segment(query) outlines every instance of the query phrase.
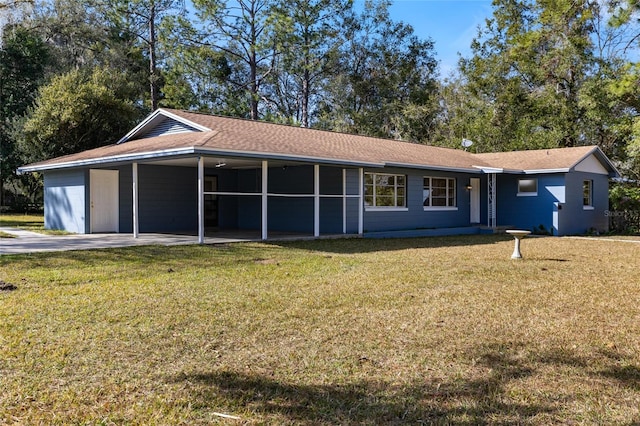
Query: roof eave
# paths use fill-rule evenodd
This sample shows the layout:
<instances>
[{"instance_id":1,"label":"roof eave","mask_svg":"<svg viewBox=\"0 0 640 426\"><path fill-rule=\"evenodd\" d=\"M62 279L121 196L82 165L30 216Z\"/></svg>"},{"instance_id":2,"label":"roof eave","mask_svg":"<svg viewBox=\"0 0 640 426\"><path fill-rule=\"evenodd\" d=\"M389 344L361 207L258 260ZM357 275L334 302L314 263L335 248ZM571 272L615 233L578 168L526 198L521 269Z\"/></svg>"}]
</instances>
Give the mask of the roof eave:
<instances>
[{"instance_id":1,"label":"roof eave","mask_svg":"<svg viewBox=\"0 0 640 426\"><path fill-rule=\"evenodd\" d=\"M75 168L118 163L122 163L142 161L150 161L190 155L204 155L245 158L253 158L257 160L276 160L285 161L308 162L336 165L347 165L353 167L384 167L384 163L379 163L349 160L312 157L288 154L267 153L214 149L210 149L199 147L188 147L184 148L116 155L79 160L28 166L24 166L17 169L18 174Z\"/></svg>"},{"instance_id":2,"label":"roof eave","mask_svg":"<svg viewBox=\"0 0 640 426\"><path fill-rule=\"evenodd\" d=\"M164 159L168 157L175 157L187 155L191 155L195 152L193 147L185 148L156 151L117 155L65 162L19 167L16 172L19 174L73 168L85 167L89 166L128 162L145 161L159 159Z\"/></svg>"},{"instance_id":3,"label":"roof eave","mask_svg":"<svg viewBox=\"0 0 640 426\"><path fill-rule=\"evenodd\" d=\"M385 162L383 166L392 167L407 168L423 170L429 170L451 172L457 172L479 174L483 172L477 169L472 166L467 168L463 167L457 167L434 165L425 164L423 165L419 164L403 163L389 162Z\"/></svg>"},{"instance_id":4,"label":"roof eave","mask_svg":"<svg viewBox=\"0 0 640 426\"><path fill-rule=\"evenodd\" d=\"M483 166L479 166L475 165L472 167L483 173L504 173L506 169L500 168Z\"/></svg>"}]
</instances>

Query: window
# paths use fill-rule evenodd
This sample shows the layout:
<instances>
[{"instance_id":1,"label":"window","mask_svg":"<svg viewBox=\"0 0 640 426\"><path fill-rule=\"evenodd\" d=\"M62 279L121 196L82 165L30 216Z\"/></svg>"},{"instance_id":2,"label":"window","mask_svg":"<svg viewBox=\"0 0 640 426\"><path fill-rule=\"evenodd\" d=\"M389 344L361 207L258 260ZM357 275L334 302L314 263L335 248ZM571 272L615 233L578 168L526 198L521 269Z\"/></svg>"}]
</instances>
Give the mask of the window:
<instances>
[{"instance_id":1,"label":"window","mask_svg":"<svg viewBox=\"0 0 640 426\"><path fill-rule=\"evenodd\" d=\"M364 194L365 198L365 206L369 207L384 208L406 208L406 176L402 175L384 174L366 173L365 176Z\"/></svg>"},{"instance_id":2,"label":"window","mask_svg":"<svg viewBox=\"0 0 640 426\"><path fill-rule=\"evenodd\" d=\"M427 209L454 208L456 207L456 178L424 177L423 186L423 206Z\"/></svg>"},{"instance_id":3,"label":"window","mask_svg":"<svg viewBox=\"0 0 640 426\"><path fill-rule=\"evenodd\" d=\"M537 179L518 179L518 196L537 196Z\"/></svg>"},{"instance_id":4,"label":"window","mask_svg":"<svg viewBox=\"0 0 640 426\"><path fill-rule=\"evenodd\" d=\"M593 209L593 201L592 197L593 181L591 180L584 180L583 183L583 208L586 210Z\"/></svg>"}]
</instances>

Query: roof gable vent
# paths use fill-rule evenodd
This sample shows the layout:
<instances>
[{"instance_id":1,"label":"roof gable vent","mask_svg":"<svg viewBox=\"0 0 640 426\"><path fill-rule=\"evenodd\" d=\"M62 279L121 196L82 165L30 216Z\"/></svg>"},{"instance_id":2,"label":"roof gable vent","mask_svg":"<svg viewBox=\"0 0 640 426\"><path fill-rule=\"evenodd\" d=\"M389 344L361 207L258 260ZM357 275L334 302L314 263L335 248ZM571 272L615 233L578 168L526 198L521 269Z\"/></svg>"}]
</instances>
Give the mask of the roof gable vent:
<instances>
[{"instance_id":1,"label":"roof gable vent","mask_svg":"<svg viewBox=\"0 0 640 426\"><path fill-rule=\"evenodd\" d=\"M163 118L156 123L152 123L134 139L142 139L160 136L164 136L190 132L196 132L200 130L169 117L161 117Z\"/></svg>"}]
</instances>

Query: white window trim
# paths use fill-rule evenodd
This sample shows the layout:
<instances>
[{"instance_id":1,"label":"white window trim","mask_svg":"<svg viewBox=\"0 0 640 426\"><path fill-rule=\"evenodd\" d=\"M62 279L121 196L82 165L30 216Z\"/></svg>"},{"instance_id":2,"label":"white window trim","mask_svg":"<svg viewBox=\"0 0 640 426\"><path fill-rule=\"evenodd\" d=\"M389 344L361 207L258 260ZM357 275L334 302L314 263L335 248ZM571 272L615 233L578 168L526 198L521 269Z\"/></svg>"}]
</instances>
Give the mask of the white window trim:
<instances>
[{"instance_id":1,"label":"white window trim","mask_svg":"<svg viewBox=\"0 0 640 426\"><path fill-rule=\"evenodd\" d=\"M423 192L424 190L424 180L428 178L430 183L429 188L430 198L433 189L432 182L433 179L447 179L447 196L445 199L448 201L450 197L448 196L451 188L449 186L450 181L453 181L453 185L452 187L454 194L453 200L455 204L451 206L423 206L424 211L458 211L457 200L458 195L457 184L457 179L454 177L428 176L423 176ZM421 202L424 203L424 197Z\"/></svg>"},{"instance_id":2,"label":"white window trim","mask_svg":"<svg viewBox=\"0 0 640 426\"><path fill-rule=\"evenodd\" d=\"M583 202L583 210L594 210L593 199L593 180L587 179L585 179L582 186L583 194L582 198ZM584 186L585 182L589 182L589 200L590 204L584 204Z\"/></svg>"},{"instance_id":3,"label":"white window trim","mask_svg":"<svg viewBox=\"0 0 640 426\"><path fill-rule=\"evenodd\" d=\"M365 206L365 211L370 212L398 212L408 211L410 210L406 207L396 207L388 206L390 207L378 206Z\"/></svg>"},{"instance_id":4,"label":"white window trim","mask_svg":"<svg viewBox=\"0 0 640 426\"><path fill-rule=\"evenodd\" d=\"M426 211L458 211L458 207L457 206L453 207L455 206L450 207L438 206L433 207L423 206L423 210Z\"/></svg>"},{"instance_id":5,"label":"white window trim","mask_svg":"<svg viewBox=\"0 0 640 426\"><path fill-rule=\"evenodd\" d=\"M516 196L521 197L533 197L538 196L538 179L536 178L532 178L528 179L518 179L518 191L516 195ZM523 180L528 180L535 181L536 187L536 191L534 192L521 192L520 189L520 181Z\"/></svg>"},{"instance_id":6,"label":"white window trim","mask_svg":"<svg viewBox=\"0 0 640 426\"><path fill-rule=\"evenodd\" d=\"M407 201L407 197L408 179L407 175L390 173L381 173L369 172L365 174L365 178L363 184L363 190L366 186L366 175L372 176L374 184L373 187L374 190L373 195L374 201L376 200L375 191L376 186L375 183L375 176L394 176L394 203L398 201L397 192L398 186L397 182L397 178L400 176L404 178L404 200L405 206L378 206L374 205L368 206L365 203L365 211L383 211L387 212L394 211L408 211ZM366 196L363 192L363 202L366 200Z\"/></svg>"}]
</instances>

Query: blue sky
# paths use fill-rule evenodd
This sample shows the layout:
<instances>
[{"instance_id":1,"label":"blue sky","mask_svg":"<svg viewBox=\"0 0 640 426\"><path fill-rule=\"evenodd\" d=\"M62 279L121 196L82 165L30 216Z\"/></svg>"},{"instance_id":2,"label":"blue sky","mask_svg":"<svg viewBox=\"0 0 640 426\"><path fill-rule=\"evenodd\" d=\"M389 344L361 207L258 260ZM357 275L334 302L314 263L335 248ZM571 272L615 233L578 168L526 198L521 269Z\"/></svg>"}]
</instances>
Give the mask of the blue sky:
<instances>
[{"instance_id":1,"label":"blue sky","mask_svg":"<svg viewBox=\"0 0 640 426\"><path fill-rule=\"evenodd\" d=\"M456 68L459 52L466 56L470 53L469 45L477 33L477 25L484 25L485 19L490 18L492 14L491 0L395 0L390 9L391 17L397 21L402 21L412 25L416 34L423 39L429 37L434 40L437 58L440 62L440 71L441 77L447 77L450 72Z\"/></svg>"}]
</instances>

